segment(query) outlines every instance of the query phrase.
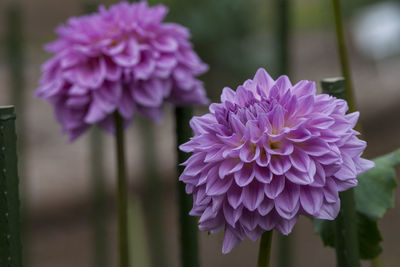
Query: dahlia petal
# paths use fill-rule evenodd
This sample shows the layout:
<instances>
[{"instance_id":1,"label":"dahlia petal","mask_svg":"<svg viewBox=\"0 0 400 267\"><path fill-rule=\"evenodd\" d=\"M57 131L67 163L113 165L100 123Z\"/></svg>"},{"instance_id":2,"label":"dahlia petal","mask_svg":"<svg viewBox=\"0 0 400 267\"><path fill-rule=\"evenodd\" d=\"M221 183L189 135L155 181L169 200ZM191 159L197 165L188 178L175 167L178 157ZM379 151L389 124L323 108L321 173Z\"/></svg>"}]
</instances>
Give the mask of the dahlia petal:
<instances>
[{"instance_id":1,"label":"dahlia petal","mask_svg":"<svg viewBox=\"0 0 400 267\"><path fill-rule=\"evenodd\" d=\"M100 86L103 81L105 77L106 72L106 68L103 58L98 58L100 59L92 59L86 62L86 64L82 64L75 68L75 71L78 83L80 85L83 87L96 88Z\"/></svg>"},{"instance_id":2,"label":"dahlia petal","mask_svg":"<svg viewBox=\"0 0 400 267\"><path fill-rule=\"evenodd\" d=\"M264 189L262 185L257 182L254 181L247 186L243 188L242 195L243 193L243 204L248 210L252 211L256 210L264 198Z\"/></svg>"},{"instance_id":3,"label":"dahlia petal","mask_svg":"<svg viewBox=\"0 0 400 267\"><path fill-rule=\"evenodd\" d=\"M271 156L270 164L269 165L271 172L275 174L276 175L282 175L289 170L291 166L290 161L289 159L285 157L285 158L277 156Z\"/></svg>"},{"instance_id":4,"label":"dahlia petal","mask_svg":"<svg viewBox=\"0 0 400 267\"><path fill-rule=\"evenodd\" d=\"M247 142L241 147L239 155L241 160L246 163L254 161L255 159L259 157L260 152L260 148L258 146L254 146L252 143L248 142Z\"/></svg>"},{"instance_id":5,"label":"dahlia petal","mask_svg":"<svg viewBox=\"0 0 400 267\"><path fill-rule=\"evenodd\" d=\"M336 203L339 197L336 183L334 182L332 178L328 177L326 179L326 184L323 189L323 193L326 201L330 203Z\"/></svg>"},{"instance_id":6,"label":"dahlia petal","mask_svg":"<svg viewBox=\"0 0 400 267\"><path fill-rule=\"evenodd\" d=\"M356 161L357 175L358 173L358 175L363 173L374 167L375 167L375 163L372 161L366 159L360 158Z\"/></svg>"},{"instance_id":7,"label":"dahlia petal","mask_svg":"<svg viewBox=\"0 0 400 267\"><path fill-rule=\"evenodd\" d=\"M151 42L152 45L158 50L164 52L173 52L177 50L178 48L178 42L172 37L165 35L167 36L162 36L158 37L152 41Z\"/></svg>"},{"instance_id":8,"label":"dahlia petal","mask_svg":"<svg viewBox=\"0 0 400 267\"><path fill-rule=\"evenodd\" d=\"M191 176L195 176L200 173L200 171L204 169L204 160L205 156L204 153L199 153L191 156L186 162L181 165L184 165L185 163L186 168L185 169L185 174Z\"/></svg>"},{"instance_id":9,"label":"dahlia petal","mask_svg":"<svg viewBox=\"0 0 400 267\"><path fill-rule=\"evenodd\" d=\"M257 226L259 220L259 216L258 213L249 211L245 209L244 209L241 217L239 220L239 221L244 228L250 231L253 231Z\"/></svg>"},{"instance_id":10,"label":"dahlia petal","mask_svg":"<svg viewBox=\"0 0 400 267\"><path fill-rule=\"evenodd\" d=\"M261 68L259 69L258 69L254 77L255 82L256 80L258 90L260 95L265 96L267 95L269 90L275 82L265 70L266 69Z\"/></svg>"},{"instance_id":11,"label":"dahlia petal","mask_svg":"<svg viewBox=\"0 0 400 267\"><path fill-rule=\"evenodd\" d=\"M71 86L71 87L69 91L69 95L74 95L79 96L87 94L88 90L87 88L84 88L78 85L75 85Z\"/></svg>"},{"instance_id":12,"label":"dahlia petal","mask_svg":"<svg viewBox=\"0 0 400 267\"><path fill-rule=\"evenodd\" d=\"M291 88L292 93L298 97L304 96L307 95L315 95L316 91L316 87L315 82L304 80L302 80L293 86L292 90Z\"/></svg>"},{"instance_id":13,"label":"dahlia petal","mask_svg":"<svg viewBox=\"0 0 400 267\"><path fill-rule=\"evenodd\" d=\"M163 98L163 91L164 89L160 81L154 80L150 80L149 82L145 82L139 87L135 85L132 85L131 90L132 95L134 100L140 104L141 105L148 107L159 107L162 102Z\"/></svg>"},{"instance_id":14,"label":"dahlia petal","mask_svg":"<svg viewBox=\"0 0 400 267\"><path fill-rule=\"evenodd\" d=\"M97 103L93 102L90 106L86 116L85 117L84 121L89 124L93 124L98 122L102 120L106 115L106 113L100 107Z\"/></svg>"},{"instance_id":15,"label":"dahlia petal","mask_svg":"<svg viewBox=\"0 0 400 267\"><path fill-rule=\"evenodd\" d=\"M300 127L296 129L291 131L285 135L286 139L287 139L293 142L303 142L311 138L311 132L306 129L302 127Z\"/></svg>"},{"instance_id":16,"label":"dahlia petal","mask_svg":"<svg viewBox=\"0 0 400 267\"><path fill-rule=\"evenodd\" d=\"M302 186L300 189L300 202L302 207L308 214L313 215L317 213L320 209L323 203L324 196L320 189L308 186Z\"/></svg>"},{"instance_id":17,"label":"dahlia petal","mask_svg":"<svg viewBox=\"0 0 400 267\"><path fill-rule=\"evenodd\" d=\"M228 101L232 102L234 101L235 93L232 89L228 87L224 87L221 95L221 102L224 102Z\"/></svg>"},{"instance_id":18,"label":"dahlia petal","mask_svg":"<svg viewBox=\"0 0 400 267\"><path fill-rule=\"evenodd\" d=\"M294 167L298 170L302 172L307 172L310 166L310 158L305 152L300 149L295 149L293 153L290 156L289 154L289 158Z\"/></svg>"},{"instance_id":19,"label":"dahlia petal","mask_svg":"<svg viewBox=\"0 0 400 267\"><path fill-rule=\"evenodd\" d=\"M324 168L317 162L315 162L316 169L316 173L314 177L314 181L312 182L311 186L316 187L323 187L326 183L326 174Z\"/></svg>"},{"instance_id":20,"label":"dahlia petal","mask_svg":"<svg viewBox=\"0 0 400 267\"><path fill-rule=\"evenodd\" d=\"M335 120L331 117L326 115L320 114L314 114L312 118L308 121L309 125L313 128L317 128L323 130L327 129L335 123Z\"/></svg>"},{"instance_id":21,"label":"dahlia petal","mask_svg":"<svg viewBox=\"0 0 400 267\"><path fill-rule=\"evenodd\" d=\"M228 203L236 210L242 203L243 199L242 193L242 189L240 187L232 185L227 194L228 199Z\"/></svg>"},{"instance_id":22,"label":"dahlia petal","mask_svg":"<svg viewBox=\"0 0 400 267\"><path fill-rule=\"evenodd\" d=\"M241 242L241 239L237 237L238 236L234 234L234 230L230 229L232 228L227 227L225 230L223 245L222 249L222 253L225 254L229 253L229 252Z\"/></svg>"},{"instance_id":23,"label":"dahlia petal","mask_svg":"<svg viewBox=\"0 0 400 267\"><path fill-rule=\"evenodd\" d=\"M235 181L238 186L242 187L246 186L253 181L255 174L254 167L253 169L253 164L244 164L244 165L241 170L238 171L234 173L234 177Z\"/></svg>"},{"instance_id":24,"label":"dahlia petal","mask_svg":"<svg viewBox=\"0 0 400 267\"><path fill-rule=\"evenodd\" d=\"M357 122L359 118L360 113L358 112L359 111L355 112L345 115L345 117L348 121L350 125L350 128L354 128L357 123Z\"/></svg>"},{"instance_id":25,"label":"dahlia petal","mask_svg":"<svg viewBox=\"0 0 400 267\"><path fill-rule=\"evenodd\" d=\"M273 175L269 169L270 168L261 167L257 165L254 165L255 173L255 177L259 182L264 183L270 183L273 177Z\"/></svg>"},{"instance_id":26,"label":"dahlia petal","mask_svg":"<svg viewBox=\"0 0 400 267\"><path fill-rule=\"evenodd\" d=\"M296 114L307 115L312 111L314 104L314 96L312 95L308 95L298 99L298 108L296 112Z\"/></svg>"},{"instance_id":27,"label":"dahlia petal","mask_svg":"<svg viewBox=\"0 0 400 267\"><path fill-rule=\"evenodd\" d=\"M355 178L357 174L356 169L354 165L353 161L348 155L344 154L342 155L343 159L343 163L342 166L339 171L335 173L335 177L339 179L340 180L344 180L351 179Z\"/></svg>"},{"instance_id":28,"label":"dahlia petal","mask_svg":"<svg viewBox=\"0 0 400 267\"><path fill-rule=\"evenodd\" d=\"M139 45L135 39L131 38L127 41L124 51L124 52L121 53L113 56L112 58L115 63L123 67L131 67L136 65L140 60L140 52Z\"/></svg>"},{"instance_id":29,"label":"dahlia petal","mask_svg":"<svg viewBox=\"0 0 400 267\"><path fill-rule=\"evenodd\" d=\"M284 112L281 106L279 104L276 108L271 111L270 120L271 118L272 130L274 132L279 133L281 128L283 127L284 121Z\"/></svg>"},{"instance_id":30,"label":"dahlia petal","mask_svg":"<svg viewBox=\"0 0 400 267\"><path fill-rule=\"evenodd\" d=\"M322 205L321 210L316 214L313 216L319 219L334 220L337 216L339 212L340 208L340 199L338 199L337 202L333 203L326 204Z\"/></svg>"},{"instance_id":31,"label":"dahlia petal","mask_svg":"<svg viewBox=\"0 0 400 267\"><path fill-rule=\"evenodd\" d=\"M301 185L306 185L311 184L314 182L314 178L307 172L302 172L291 168L290 170L285 173L285 177L290 181L293 183Z\"/></svg>"},{"instance_id":32,"label":"dahlia petal","mask_svg":"<svg viewBox=\"0 0 400 267\"><path fill-rule=\"evenodd\" d=\"M264 198L262 202L258 205L257 209L261 216L264 216L268 214L274 207L274 201L267 198Z\"/></svg>"},{"instance_id":33,"label":"dahlia petal","mask_svg":"<svg viewBox=\"0 0 400 267\"><path fill-rule=\"evenodd\" d=\"M232 183L232 179L225 179L213 178L215 179L210 179L210 181L207 181L206 189L206 193L211 196L221 195L227 192L230 187Z\"/></svg>"},{"instance_id":34,"label":"dahlia petal","mask_svg":"<svg viewBox=\"0 0 400 267\"><path fill-rule=\"evenodd\" d=\"M283 219L278 222L275 227L279 230L278 231L284 235L288 235L292 230L297 220L297 216L294 217L290 219Z\"/></svg>"},{"instance_id":35,"label":"dahlia petal","mask_svg":"<svg viewBox=\"0 0 400 267\"><path fill-rule=\"evenodd\" d=\"M271 158L271 156L268 152L267 154L263 149L260 152L260 153L259 157L256 158L256 162L259 166L264 167L268 166Z\"/></svg>"},{"instance_id":36,"label":"dahlia petal","mask_svg":"<svg viewBox=\"0 0 400 267\"><path fill-rule=\"evenodd\" d=\"M269 184L265 184L264 189L264 191L267 197L271 199L275 199L284 189L285 185L285 178L282 176L274 176L272 180Z\"/></svg>"},{"instance_id":37,"label":"dahlia petal","mask_svg":"<svg viewBox=\"0 0 400 267\"><path fill-rule=\"evenodd\" d=\"M286 219L291 219L296 215L299 208L300 189L299 185L288 182L285 186L284 190L275 198L275 208L279 215Z\"/></svg>"},{"instance_id":38,"label":"dahlia petal","mask_svg":"<svg viewBox=\"0 0 400 267\"><path fill-rule=\"evenodd\" d=\"M300 146L303 151L312 156L321 156L329 152L330 150L329 145L324 141L320 139L316 138L312 138L312 139L307 140L304 142L302 142Z\"/></svg>"},{"instance_id":39,"label":"dahlia petal","mask_svg":"<svg viewBox=\"0 0 400 267\"><path fill-rule=\"evenodd\" d=\"M222 162L219 168L219 176L221 179L225 177L227 175L240 171L244 164L243 162L237 159L231 158L229 159L227 159Z\"/></svg>"}]
</instances>

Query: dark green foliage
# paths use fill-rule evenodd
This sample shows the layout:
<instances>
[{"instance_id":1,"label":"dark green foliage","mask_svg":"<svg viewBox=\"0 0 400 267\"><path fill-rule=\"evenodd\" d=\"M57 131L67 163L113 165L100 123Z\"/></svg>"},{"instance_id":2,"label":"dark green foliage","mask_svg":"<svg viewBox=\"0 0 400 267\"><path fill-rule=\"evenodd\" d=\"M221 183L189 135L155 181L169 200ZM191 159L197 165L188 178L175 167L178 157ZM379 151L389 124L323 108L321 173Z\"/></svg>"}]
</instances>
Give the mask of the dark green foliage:
<instances>
[{"instance_id":1,"label":"dark green foliage","mask_svg":"<svg viewBox=\"0 0 400 267\"><path fill-rule=\"evenodd\" d=\"M374 160L376 167L365 173L358 176L359 185L354 189L357 214L357 222L359 246L360 257L363 259L373 259L381 253L382 249L380 243L382 240L377 224L379 219L382 218L387 210L394 207L394 191L397 185L396 176L396 166L400 166L400 149L378 158ZM335 247L334 228L334 222L323 220L313 220L314 227L314 231L320 235L325 246Z\"/></svg>"},{"instance_id":2,"label":"dark green foliage","mask_svg":"<svg viewBox=\"0 0 400 267\"><path fill-rule=\"evenodd\" d=\"M191 195L187 195L185 189L185 184L179 181L178 180L177 186L178 186L179 218L180 244L181 248L180 252L181 264L182 267L199 267L198 243L197 217L189 216L189 212L193 206L192 197ZM186 107L175 107L176 129L176 141L178 155L177 160L178 164L185 162L189 156L189 154L179 150L178 146L188 141L190 137L192 137L192 131L189 125L189 122L192 117L192 108ZM185 166L178 165L178 177L183 171Z\"/></svg>"},{"instance_id":3,"label":"dark green foliage","mask_svg":"<svg viewBox=\"0 0 400 267\"><path fill-rule=\"evenodd\" d=\"M383 217L384 213L389 209L394 207L394 191L397 185L396 174L396 166L400 166L400 150L398 150L381 157L379 157L374 160L376 167L358 177L359 183L355 190L357 212L358 211L373 220L377 220Z\"/></svg>"},{"instance_id":4,"label":"dark green foliage","mask_svg":"<svg viewBox=\"0 0 400 267\"><path fill-rule=\"evenodd\" d=\"M19 191L19 183L17 167L16 139L15 128L15 118L14 109L11 105L7 107L0 107L0 266L22 267L21 251L20 216L19 212L20 208Z\"/></svg>"}]
</instances>

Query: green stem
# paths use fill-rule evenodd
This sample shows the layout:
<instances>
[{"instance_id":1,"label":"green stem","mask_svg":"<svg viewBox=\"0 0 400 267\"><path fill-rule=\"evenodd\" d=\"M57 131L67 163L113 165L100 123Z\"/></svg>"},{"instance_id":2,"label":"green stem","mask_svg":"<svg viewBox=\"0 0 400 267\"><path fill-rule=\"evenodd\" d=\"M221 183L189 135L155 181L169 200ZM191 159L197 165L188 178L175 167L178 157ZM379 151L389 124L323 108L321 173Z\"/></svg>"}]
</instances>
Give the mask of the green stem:
<instances>
[{"instance_id":1,"label":"green stem","mask_svg":"<svg viewBox=\"0 0 400 267\"><path fill-rule=\"evenodd\" d=\"M5 37L6 50L7 68L9 72L9 86L11 99L11 103L15 106L16 111L18 114L18 119L16 122L16 126L18 134L17 144L19 164L18 163L20 181L21 183L21 211L22 223L21 227L25 244L29 241L28 234L29 219L28 200L25 193L28 191L28 183L24 181L26 166L26 135L25 137L26 129L26 123L24 113L24 94L25 90L24 67L24 48L23 25L23 19L21 5L17 2L13 2L8 5L6 9L6 39ZM30 253L23 253L25 266L28 262L27 256ZM27 250L27 246L26 246L22 249Z\"/></svg>"},{"instance_id":2,"label":"green stem","mask_svg":"<svg viewBox=\"0 0 400 267\"><path fill-rule=\"evenodd\" d=\"M179 182L177 183L178 189L179 213L180 229L180 247L181 267L199 267L198 249L197 222L195 217L189 216L189 212L192 207L192 198L186 194L184 183ZM176 127L176 136L177 146L186 142L187 142L192 135L192 131L189 125L189 122L192 116L192 109L188 107L175 107ZM188 154L183 152L178 149L178 174L179 175L183 172L184 168L183 166L179 166L180 163L184 162L188 158Z\"/></svg>"},{"instance_id":3,"label":"green stem","mask_svg":"<svg viewBox=\"0 0 400 267\"><path fill-rule=\"evenodd\" d=\"M153 267L162 266L166 266L165 247L162 214L162 186L159 173L157 167L159 165L156 158L157 152L155 144L156 139L155 134L154 124L148 120L140 120L141 126L143 159L144 172L144 202L143 200L144 210L147 227L147 231L149 238L151 258L151 263Z\"/></svg>"},{"instance_id":4,"label":"green stem","mask_svg":"<svg viewBox=\"0 0 400 267\"><path fill-rule=\"evenodd\" d=\"M348 190L340 193L341 207L338 215L335 221L335 245L337 260L337 267L360 267L359 250L359 246L357 232L357 224L356 226L357 216L355 207L354 192L352 188ZM346 84L344 78L335 78L331 79L326 79L321 82L323 92L345 100L346 94Z\"/></svg>"},{"instance_id":5,"label":"green stem","mask_svg":"<svg viewBox=\"0 0 400 267\"><path fill-rule=\"evenodd\" d=\"M260 242L258 260L258 267L269 267L270 265L270 261L272 238L273 232L272 230L263 233Z\"/></svg>"},{"instance_id":6,"label":"green stem","mask_svg":"<svg viewBox=\"0 0 400 267\"><path fill-rule=\"evenodd\" d=\"M289 44L291 28L291 23L290 19L291 17L290 12L291 0L276 0L277 20L277 51L278 57L276 63L276 69L279 75L290 75L290 57ZM280 234L278 236L278 267L288 267L292 266L293 251L292 247L292 236L287 236Z\"/></svg>"},{"instance_id":7,"label":"green stem","mask_svg":"<svg viewBox=\"0 0 400 267\"><path fill-rule=\"evenodd\" d=\"M103 143L100 129L96 125L92 130L90 138L90 144L89 151L90 149L92 183L93 207L93 239L94 251L93 266L98 267L104 267L109 266L108 262L107 229L107 214L106 195L103 158L102 156L104 152L103 147Z\"/></svg>"},{"instance_id":8,"label":"green stem","mask_svg":"<svg viewBox=\"0 0 400 267\"><path fill-rule=\"evenodd\" d=\"M281 267L289 267L293 265L293 244L292 240L293 236L293 231L292 234L287 236L282 234L278 234L278 266Z\"/></svg>"},{"instance_id":9,"label":"green stem","mask_svg":"<svg viewBox=\"0 0 400 267\"><path fill-rule=\"evenodd\" d=\"M123 120L120 114L116 111L114 115L115 124L116 142L117 166L117 175L118 179L117 184L118 223L118 237L119 266L121 267L128 267L129 265L128 233L127 222L127 190L126 169L125 160L124 143Z\"/></svg>"},{"instance_id":10,"label":"green stem","mask_svg":"<svg viewBox=\"0 0 400 267\"><path fill-rule=\"evenodd\" d=\"M92 192L93 201L92 205L93 217L92 215L93 233L93 266L98 267L104 267L109 266L108 260L107 231L107 220L108 216L106 204L106 186L105 182L103 157L104 153L103 148L103 142L100 129L96 126L92 128L89 147L91 164ZM95 12L99 3L99 0L85 0L83 7L84 14Z\"/></svg>"},{"instance_id":11,"label":"green stem","mask_svg":"<svg viewBox=\"0 0 400 267\"><path fill-rule=\"evenodd\" d=\"M383 263L382 260L381 255L378 255L377 257L372 260L371 261L371 267L383 267Z\"/></svg>"},{"instance_id":12,"label":"green stem","mask_svg":"<svg viewBox=\"0 0 400 267\"><path fill-rule=\"evenodd\" d=\"M20 217L19 180L17 166L17 151L16 144L15 121L14 106L7 106L5 107L0 107L0 266L22 267L22 249L21 240Z\"/></svg>"},{"instance_id":13,"label":"green stem","mask_svg":"<svg viewBox=\"0 0 400 267\"><path fill-rule=\"evenodd\" d=\"M278 74L281 75L288 74L290 70L289 65L290 65L289 58L289 44L291 24L290 23L290 0L276 0L277 14L278 14L277 19L277 41L278 58L276 63L277 67Z\"/></svg>"},{"instance_id":14,"label":"green stem","mask_svg":"<svg viewBox=\"0 0 400 267\"><path fill-rule=\"evenodd\" d=\"M342 18L341 11L340 0L333 0L333 6L335 22L336 35L337 43L341 66L342 74L345 80L346 95L346 99L349 106L349 112L352 112L356 110L356 106L353 87L349 61L348 58L346 45L343 28Z\"/></svg>"}]
</instances>

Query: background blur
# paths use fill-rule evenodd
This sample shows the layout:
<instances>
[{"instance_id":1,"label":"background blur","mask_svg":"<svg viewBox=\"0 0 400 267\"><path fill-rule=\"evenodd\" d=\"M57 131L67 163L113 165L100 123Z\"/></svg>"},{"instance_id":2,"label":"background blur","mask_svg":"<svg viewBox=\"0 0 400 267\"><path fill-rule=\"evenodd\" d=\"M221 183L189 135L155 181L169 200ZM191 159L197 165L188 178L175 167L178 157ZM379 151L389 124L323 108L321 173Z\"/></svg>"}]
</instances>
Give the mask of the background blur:
<instances>
[{"instance_id":1,"label":"background blur","mask_svg":"<svg viewBox=\"0 0 400 267\"><path fill-rule=\"evenodd\" d=\"M21 176L26 230L25 255L31 267L82 267L93 266L92 189L90 175L90 158L89 133L68 145L66 136L60 135L60 127L55 120L51 106L33 97L40 75L40 65L51 56L45 53L41 47L55 38L54 29L69 17L82 14L87 4L96 1L72 0L1 0L0 8L0 105L13 104L7 63L6 41L7 27L6 12L11 4L19 4L22 12L24 63L21 69L24 73L20 81L25 90L23 106L17 107L17 113L25 122L19 135L21 139L25 156L20 158ZM244 0L151 0L150 4L165 3L171 10L167 20L179 22L190 28L196 49L204 61L210 65L210 71L203 76L209 96L213 101L217 101L223 86L235 88L246 79L251 78L259 67L264 67L276 77L277 54L276 31L276 1ZM400 146L400 1L352 0L343 2L354 84L363 130L363 138L369 142L367 157L374 157L391 151ZM318 84L321 79L340 75L333 24L331 0L293 0L291 5L290 76L292 83L302 79L315 80ZM155 138L154 168L163 174L161 191L163 236L167 245L165 266L178 266L178 243L175 186L176 188L175 153L174 127L171 107L166 105L164 121L154 126ZM130 182L134 205L131 210L135 242L132 254L139 267L148 267L151 253L146 233L150 231L145 217L152 198L144 197L143 158L144 153L142 123L137 119L130 131L126 131ZM294 253L292 260L295 266L335 266L334 249L324 248L319 237L313 233L309 218L301 218L293 231ZM200 251L202 266L208 267L227 266L255 266L258 244L246 241L227 255L222 255L222 233L210 236L205 233L200 233ZM105 144L104 175L107 181L107 196L106 207L108 211L107 228L109 266L115 266L116 258L114 204L114 149L112 139L108 134L102 134ZM400 266L400 230L400 205L397 193L396 209L389 211L380 224L384 251L382 256L385 267ZM102 4L109 5L117 1L99 0ZM206 109L198 109L199 114L205 113Z\"/></svg>"}]
</instances>

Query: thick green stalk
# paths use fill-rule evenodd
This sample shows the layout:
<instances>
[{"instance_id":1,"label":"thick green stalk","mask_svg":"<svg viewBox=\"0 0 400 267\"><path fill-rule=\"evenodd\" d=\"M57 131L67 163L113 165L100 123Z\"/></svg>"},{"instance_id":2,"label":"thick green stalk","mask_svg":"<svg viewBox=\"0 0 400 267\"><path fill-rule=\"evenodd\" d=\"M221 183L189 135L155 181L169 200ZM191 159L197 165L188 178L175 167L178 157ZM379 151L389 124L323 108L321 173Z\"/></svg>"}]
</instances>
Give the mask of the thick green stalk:
<instances>
[{"instance_id":1,"label":"thick green stalk","mask_svg":"<svg viewBox=\"0 0 400 267\"><path fill-rule=\"evenodd\" d=\"M0 266L22 267L22 249L20 227L20 216L19 183L17 165L17 150L16 145L15 118L14 107L10 106L0 107Z\"/></svg>"},{"instance_id":2,"label":"thick green stalk","mask_svg":"<svg viewBox=\"0 0 400 267\"><path fill-rule=\"evenodd\" d=\"M115 125L116 144L117 166L117 198L118 226L118 243L119 263L119 267L129 267L129 256L128 237L127 214L127 190L126 167L125 160L123 119L117 110L114 115Z\"/></svg>"},{"instance_id":3,"label":"thick green stalk","mask_svg":"<svg viewBox=\"0 0 400 267\"><path fill-rule=\"evenodd\" d=\"M93 228L93 267L105 267L109 266L108 259L108 253L107 222L108 214L107 210L106 189L103 165L104 167L103 157L104 153L103 144L103 140L101 134L101 130L96 126L92 128L89 146L91 164L92 202L93 200L92 208L93 214L92 218Z\"/></svg>"},{"instance_id":4,"label":"thick green stalk","mask_svg":"<svg viewBox=\"0 0 400 267\"><path fill-rule=\"evenodd\" d=\"M145 173L144 174L144 201L143 201L146 218L147 231L150 245L151 263L153 267L163 266L167 265L166 261L164 236L162 212L162 186L157 167L159 165L157 161L157 150L155 144L156 139L155 134L154 124L147 120L141 120L140 126L142 137L143 164Z\"/></svg>"},{"instance_id":5,"label":"thick green stalk","mask_svg":"<svg viewBox=\"0 0 400 267\"><path fill-rule=\"evenodd\" d=\"M277 16L277 43L278 57L276 63L276 67L278 75L282 75L286 74L287 76L290 71L289 51L289 47L291 27L290 19L291 17L290 13L290 9L291 1L289 0L276 0Z\"/></svg>"},{"instance_id":6,"label":"thick green stalk","mask_svg":"<svg viewBox=\"0 0 400 267\"><path fill-rule=\"evenodd\" d=\"M103 140L101 135L101 131L96 125L91 131L89 147L90 155L91 167L92 199L92 210L93 214L92 218L93 230L93 267L104 267L109 266L108 257L108 251L107 224L108 212L107 214L106 186L105 184L103 154L104 156L103 145ZM88 13L95 12L99 3L99 0L86 0L83 9L84 13Z\"/></svg>"},{"instance_id":7,"label":"thick green stalk","mask_svg":"<svg viewBox=\"0 0 400 267\"><path fill-rule=\"evenodd\" d=\"M289 49L290 45L291 21L290 19L291 17L290 13L291 1L289 0L276 0L275 3L277 11L277 33L276 31L278 57L276 61L276 69L279 75L290 75L290 53ZM278 267L288 267L292 266L293 250L293 246L292 241L293 235L288 236L280 234L278 236Z\"/></svg>"},{"instance_id":8,"label":"thick green stalk","mask_svg":"<svg viewBox=\"0 0 400 267\"><path fill-rule=\"evenodd\" d=\"M340 211L335 221L335 245L337 260L337 267L358 267L360 266L358 238L357 233L357 216L355 207L354 192L352 188L348 190L340 193L341 205ZM330 79L326 79L321 82L323 92L342 99L346 100L346 84L344 78L334 78Z\"/></svg>"},{"instance_id":9,"label":"thick green stalk","mask_svg":"<svg viewBox=\"0 0 400 267\"><path fill-rule=\"evenodd\" d=\"M332 0L333 4L334 16L335 22L336 36L338 49L340 60L342 75L345 80L345 85L346 99L349 106L349 112L352 112L356 110L356 106L353 87L350 66L348 58L346 45L343 28L342 18L341 11L340 0Z\"/></svg>"},{"instance_id":10,"label":"thick green stalk","mask_svg":"<svg viewBox=\"0 0 400 267\"><path fill-rule=\"evenodd\" d=\"M269 267L270 265L270 261L272 238L273 232L272 230L263 233L260 242L258 260L258 267Z\"/></svg>"},{"instance_id":11,"label":"thick green stalk","mask_svg":"<svg viewBox=\"0 0 400 267\"><path fill-rule=\"evenodd\" d=\"M382 267L384 266L382 260L381 255L379 255L372 260L371 261L371 267Z\"/></svg>"},{"instance_id":12,"label":"thick green stalk","mask_svg":"<svg viewBox=\"0 0 400 267\"><path fill-rule=\"evenodd\" d=\"M23 24L21 5L18 2L8 3L5 14L6 19L5 23L6 35L5 42L7 65L9 81L9 90L11 98L11 102L15 107L18 114L18 119L16 122L16 126L18 134L17 144L19 163L18 165L21 184L21 211L22 223L21 228L23 232L22 236L26 243L28 239L29 212L27 203L29 202L25 196L28 184L24 181L25 173L25 162L26 148L25 141L26 125L24 113L24 94L25 90L24 67L24 51ZM28 261L27 257L28 253L23 253L25 265ZM27 249L28 245L23 248Z\"/></svg>"},{"instance_id":13,"label":"thick green stalk","mask_svg":"<svg viewBox=\"0 0 400 267\"><path fill-rule=\"evenodd\" d=\"M189 216L189 211L191 210L193 202L191 196L187 195L185 191L185 184L179 181L177 184L179 206L180 238L180 246L181 267L199 267L198 248L197 222L195 217ZM189 122L192 116L192 109L188 107L175 107L176 129L176 138L177 146L186 142L187 142L192 135L192 131L189 125ZM177 154L178 152L178 176L184 171L184 167L179 165L180 163L184 162L188 158L188 154L180 151L178 147Z\"/></svg>"}]
</instances>

